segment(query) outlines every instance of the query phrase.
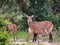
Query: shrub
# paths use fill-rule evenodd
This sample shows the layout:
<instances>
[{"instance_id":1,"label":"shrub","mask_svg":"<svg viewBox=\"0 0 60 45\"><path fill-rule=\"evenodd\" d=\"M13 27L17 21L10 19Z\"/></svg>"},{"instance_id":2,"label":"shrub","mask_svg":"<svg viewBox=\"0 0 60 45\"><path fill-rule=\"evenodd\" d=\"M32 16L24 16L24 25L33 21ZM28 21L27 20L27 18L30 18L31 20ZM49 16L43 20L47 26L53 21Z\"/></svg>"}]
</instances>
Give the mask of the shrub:
<instances>
[{"instance_id":1,"label":"shrub","mask_svg":"<svg viewBox=\"0 0 60 45\"><path fill-rule=\"evenodd\" d=\"M58 27L57 30L56 34L57 32L57 36L59 36L60 38L60 27Z\"/></svg>"},{"instance_id":2,"label":"shrub","mask_svg":"<svg viewBox=\"0 0 60 45\"><path fill-rule=\"evenodd\" d=\"M7 45L8 39L8 35L6 31L2 32L0 32L0 45Z\"/></svg>"}]
</instances>

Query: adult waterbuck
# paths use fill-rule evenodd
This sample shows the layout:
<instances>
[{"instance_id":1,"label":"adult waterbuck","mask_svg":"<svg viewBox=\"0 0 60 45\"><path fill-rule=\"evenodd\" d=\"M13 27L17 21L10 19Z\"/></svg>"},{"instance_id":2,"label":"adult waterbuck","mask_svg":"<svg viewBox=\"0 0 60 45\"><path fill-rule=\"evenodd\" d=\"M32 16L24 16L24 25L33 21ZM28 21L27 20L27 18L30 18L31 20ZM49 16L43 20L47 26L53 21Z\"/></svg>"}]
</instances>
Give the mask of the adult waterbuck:
<instances>
[{"instance_id":1,"label":"adult waterbuck","mask_svg":"<svg viewBox=\"0 0 60 45\"><path fill-rule=\"evenodd\" d=\"M52 34L53 24L49 21L38 21L40 22L34 21L36 22L32 21L33 15L32 16L28 16L26 15L28 23L29 28L28 29L28 33L27 40L28 42L29 38L32 34L33 32L34 36L33 41L37 42L36 41L36 37L39 37L37 35L41 34L45 34L45 33L49 35L49 41L50 41L54 40L52 38Z\"/></svg>"}]
</instances>

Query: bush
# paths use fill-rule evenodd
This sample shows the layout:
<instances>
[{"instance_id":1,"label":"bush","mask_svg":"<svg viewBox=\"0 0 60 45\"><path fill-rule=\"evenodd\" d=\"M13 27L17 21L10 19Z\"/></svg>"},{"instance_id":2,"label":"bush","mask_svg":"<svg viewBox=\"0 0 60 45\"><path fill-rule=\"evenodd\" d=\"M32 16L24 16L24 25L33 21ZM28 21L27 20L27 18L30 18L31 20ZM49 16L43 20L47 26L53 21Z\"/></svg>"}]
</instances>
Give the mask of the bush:
<instances>
[{"instance_id":1,"label":"bush","mask_svg":"<svg viewBox=\"0 0 60 45\"><path fill-rule=\"evenodd\" d=\"M58 37L60 37L60 27L58 27L57 29L57 33L56 31Z\"/></svg>"},{"instance_id":2,"label":"bush","mask_svg":"<svg viewBox=\"0 0 60 45\"><path fill-rule=\"evenodd\" d=\"M8 36L6 31L2 32L0 32L0 45L7 45L8 40Z\"/></svg>"}]
</instances>

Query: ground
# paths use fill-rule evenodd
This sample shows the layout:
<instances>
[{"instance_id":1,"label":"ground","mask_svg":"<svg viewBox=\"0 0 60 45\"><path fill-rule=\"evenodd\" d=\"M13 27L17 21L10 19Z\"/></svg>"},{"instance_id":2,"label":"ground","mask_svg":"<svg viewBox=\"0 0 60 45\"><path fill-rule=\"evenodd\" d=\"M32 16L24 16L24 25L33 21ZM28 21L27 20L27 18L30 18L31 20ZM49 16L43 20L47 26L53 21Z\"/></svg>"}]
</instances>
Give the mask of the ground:
<instances>
[{"instance_id":1,"label":"ground","mask_svg":"<svg viewBox=\"0 0 60 45\"><path fill-rule=\"evenodd\" d=\"M11 43L9 44L21 45L60 45L60 43L55 42L49 43L48 41L44 41L40 40L39 44L38 42L32 42L31 40L28 42L24 41L26 40L21 39L19 40L18 40L14 42L14 41Z\"/></svg>"}]
</instances>

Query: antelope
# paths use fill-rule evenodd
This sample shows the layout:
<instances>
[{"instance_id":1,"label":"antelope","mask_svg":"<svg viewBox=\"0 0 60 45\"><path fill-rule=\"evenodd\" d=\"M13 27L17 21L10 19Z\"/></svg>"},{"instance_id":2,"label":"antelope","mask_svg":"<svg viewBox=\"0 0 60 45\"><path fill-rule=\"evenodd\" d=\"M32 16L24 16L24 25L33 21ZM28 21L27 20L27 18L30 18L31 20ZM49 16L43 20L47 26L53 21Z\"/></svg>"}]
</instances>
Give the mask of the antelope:
<instances>
[{"instance_id":1,"label":"antelope","mask_svg":"<svg viewBox=\"0 0 60 45\"><path fill-rule=\"evenodd\" d=\"M11 24L7 23L8 21L9 22L11 20L7 19L6 20L7 25L6 26L6 30L9 34L10 33L12 32L14 40L17 39L18 39L17 34L17 28L16 24L9 23Z\"/></svg>"},{"instance_id":2,"label":"antelope","mask_svg":"<svg viewBox=\"0 0 60 45\"><path fill-rule=\"evenodd\" d=\"M18 39L17 36L17 31L16 24L7 24L6 27L6 31L9 33L13 32L12 33L14 37L14 41L16 39Z\"/></svg>"},{"instance_id":3,"label":"antelope","mask_svg":"<svg viewBox=\"0 0 60 45\"><path fill-rule=\"evenodd\" d=\"M39 34L45 34L45 33L49 35L49 41L51 41L52 43L53 38L52 37L52 33L53 27L53 23L52 23L49 21L41 21L37 22L36 20L35 23L32 19L34 16L33 15L31 16L26 15L29 28L28 29L28 33L27 40L28 42L29 38L32 34L34 34L33 41L37 42L36 41L36 36L37 38Z\"/></svg>"}]
</instances>

